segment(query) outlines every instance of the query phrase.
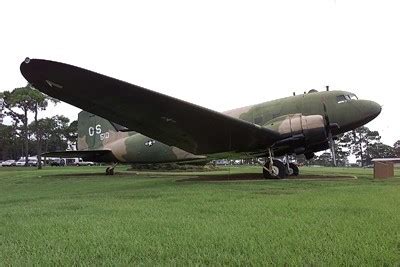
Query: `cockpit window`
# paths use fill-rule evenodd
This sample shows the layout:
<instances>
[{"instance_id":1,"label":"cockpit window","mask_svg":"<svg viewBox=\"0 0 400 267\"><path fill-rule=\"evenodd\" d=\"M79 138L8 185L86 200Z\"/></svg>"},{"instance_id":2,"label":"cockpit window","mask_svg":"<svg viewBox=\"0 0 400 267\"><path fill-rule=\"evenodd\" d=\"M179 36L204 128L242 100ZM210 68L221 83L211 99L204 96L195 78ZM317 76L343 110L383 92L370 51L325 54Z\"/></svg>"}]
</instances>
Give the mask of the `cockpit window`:
<instances>
[{"instance_id":1,"label":"cockpit window","mask_svg":"<svg viewBox=\"0 0 400 267\"><path fill-rule=\"evenodd\" d=\"M348 95L341 95L337 96L337 103L342 103L352 100L358 100L357 96L354 94L350 94Z\"/></svg>"},{"instance_id":2,"label":"cockpit window","mask_svg":"<svg viewBox=\"0 0 400 267\"><path fill-rule=\"evenodd\" d=\"M344 95L340 95L338 96L337 97L337 103L342 103L346 102L346 99Z\"/></svg>"},{"instance_id":3,"label":"cockpit window","mask_svg":"<svg viewBox=\"0 0 400 267\"><path fill-rule=\"evenodd\" d=\"M353 100L358 100L358 97L354 94L350 94L349 97Z\"/></svg>"}]
</instances>

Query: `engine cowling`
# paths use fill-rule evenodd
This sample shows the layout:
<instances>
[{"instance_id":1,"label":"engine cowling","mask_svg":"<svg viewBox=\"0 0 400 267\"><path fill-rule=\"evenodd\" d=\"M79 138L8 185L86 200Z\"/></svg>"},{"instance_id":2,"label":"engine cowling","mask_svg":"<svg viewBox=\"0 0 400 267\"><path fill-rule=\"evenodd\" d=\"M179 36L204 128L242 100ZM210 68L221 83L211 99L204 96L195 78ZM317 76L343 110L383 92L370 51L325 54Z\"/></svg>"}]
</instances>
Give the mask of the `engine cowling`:
<instances>
[{"instance_id":1,"label":"engine cowling","mask_svg":"<svg viewBox=\"0 0 400 267\"><path fill-rule=\"evenodd\" d=\"M263 126L277 132L281 135L281 139L275 143L274 147L278 148L281 147L286 147L286 149L291 149L297 154L302 154L310 148L316 145L327 143L328 138L326 121L325 121L323 116L319 115L311 115L305 116L301 114L291 114L276 118Z\"/></svg>"}]
</instances>

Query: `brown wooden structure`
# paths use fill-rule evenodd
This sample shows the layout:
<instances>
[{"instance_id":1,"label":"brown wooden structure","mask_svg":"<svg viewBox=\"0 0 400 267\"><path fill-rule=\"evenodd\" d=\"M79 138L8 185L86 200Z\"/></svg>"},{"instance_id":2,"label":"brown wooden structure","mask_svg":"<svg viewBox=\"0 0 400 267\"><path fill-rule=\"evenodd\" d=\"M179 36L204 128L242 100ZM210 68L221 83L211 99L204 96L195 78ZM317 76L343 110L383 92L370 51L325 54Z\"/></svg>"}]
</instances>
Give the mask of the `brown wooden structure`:
<instances>
[{"instance_id":1,"label":"brown wooden structure","mask_svg":"<svg viewBox=\"0 0 400 267\"><path fill-rule=\"evenodd\" d=\"M374 178L383 178L394 177L394 164L396 163L400 163L400 158L378 158L372 160L374 164Z\"/></svg>"}]
</instances>

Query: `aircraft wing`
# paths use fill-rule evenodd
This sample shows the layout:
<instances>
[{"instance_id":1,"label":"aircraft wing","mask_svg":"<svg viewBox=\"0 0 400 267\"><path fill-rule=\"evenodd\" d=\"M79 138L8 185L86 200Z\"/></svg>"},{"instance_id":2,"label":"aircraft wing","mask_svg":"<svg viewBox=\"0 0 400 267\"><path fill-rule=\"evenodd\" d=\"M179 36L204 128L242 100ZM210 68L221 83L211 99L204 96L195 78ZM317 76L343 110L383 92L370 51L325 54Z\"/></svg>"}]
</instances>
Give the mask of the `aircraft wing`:
<instances>
[{"instance_id":1,"label":"aircraft wing","mask_svg":"<svg viewBox=\"0 0 400 267\"><path fill-rule=\"evenodd\" d=\"M117 161L114 157L111 151L112 150L72 150L68 151L59 151L49 152L41 154L41 156L46 157L68 158L82 158L89 159L95 161L107 162L110 161Z\"/></svg>"},{"instance_id":2,"label":"aircraft wing","mask_svg":"<svg viewBox=\"0 0 400 267\"><path fill-rule=\"evenodd\" d=\"M32 86L48 95L68 103L150 137L169 145L178 147L194 154L210 154L233 151L240 152L252 151L260 149L265 149L279 139L279 135L273 131L187 102L109 77L87 70L67 64L39 59L26 59L20 66L21 73Z\"/></svg>"}]
</instances>

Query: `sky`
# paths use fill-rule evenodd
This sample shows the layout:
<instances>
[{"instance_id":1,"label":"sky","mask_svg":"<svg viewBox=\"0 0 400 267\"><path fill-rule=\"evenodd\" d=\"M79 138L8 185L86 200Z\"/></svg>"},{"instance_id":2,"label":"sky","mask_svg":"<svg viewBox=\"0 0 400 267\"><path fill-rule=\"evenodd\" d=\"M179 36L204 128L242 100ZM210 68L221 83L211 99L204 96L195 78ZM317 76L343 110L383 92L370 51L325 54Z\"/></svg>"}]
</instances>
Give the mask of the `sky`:
<instances>
[{"instance_id":1,"label":"sky","mask_svg":"<svg viewBox=\"0 0 400 267\"><path fill-rule=\"evenodd\" d=\"M25 57L46 59L63 62L85 68L218 111L222 111L288 96L295 92L299 94L312 89L323 90L327 84L332 89L352 91L361 99L373 100L384 106L381 115L367 125L370 129L379 131L384 143L391 145L400 138L399 110L400 68L400 2L385 0L377 1L339 0L219 1L175 1L73 1L3 1L0 5L1 44L0 55L0 91L9 90L27 85L19 70L19 65ZM50 107L40 116L65 115L72 120L77 119L78 109L65 103Z\"/></svg>"}]
</instances>

